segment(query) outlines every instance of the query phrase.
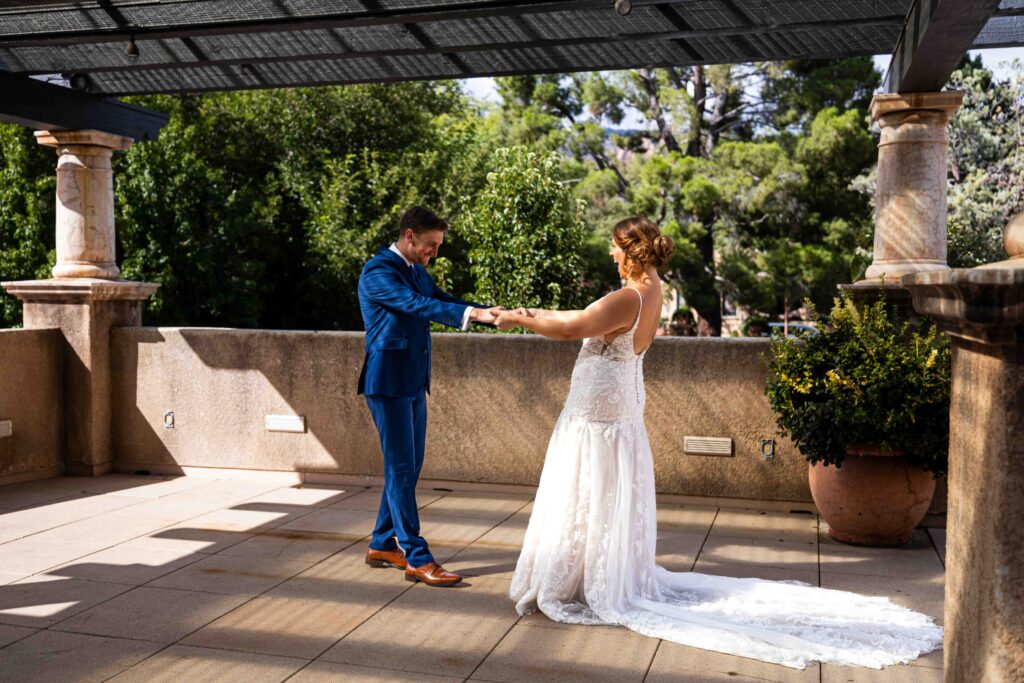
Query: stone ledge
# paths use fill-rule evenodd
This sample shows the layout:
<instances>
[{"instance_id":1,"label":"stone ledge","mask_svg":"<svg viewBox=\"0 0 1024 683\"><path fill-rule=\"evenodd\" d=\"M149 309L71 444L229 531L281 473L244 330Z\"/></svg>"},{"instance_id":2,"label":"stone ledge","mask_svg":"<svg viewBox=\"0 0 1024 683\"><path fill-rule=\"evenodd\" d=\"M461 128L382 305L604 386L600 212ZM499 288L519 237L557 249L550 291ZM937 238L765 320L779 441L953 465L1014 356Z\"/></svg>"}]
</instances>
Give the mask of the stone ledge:
<instances>
[{"instance_id":1,"label":"stone ledge","mask_svg":"<svg viewBox=\"0 0 1024 683\"><path fill-rule=\"evenodd\" d=\"M949 115L958 109L962 104L964 93L960 91L948 91L933 93L888 93L876 95L870 105L869 111L873 121L889 113L916 110L930 110L941 111Z\"/></svg>"},{"instance_id":2,"label":"stone ledge","mask_svg":"<svg viewBox=\"0 0 1024 683\"><path fill-rule=\"evenodd\" d=\"M61 279L55 279L6 282L0 283L8 293L26 303L88 303L93 301L116 300L146 300L156 292L160 285L155 283L89 278Z\"/></svg>"},{"instance_id":3,"label":"stone ledge","mask_svg":"<svg viewBox=\"0 0 1024 683\"><path fill-rule=\"evenodd\" d=\"M912 293L915 311L933 318L947 333L967 339L994 345L1018 344L1024 341L1024 268L991 268L958 269L939 272L916 273L902 278L901 285Z\"/></svg>"}]
</instances>

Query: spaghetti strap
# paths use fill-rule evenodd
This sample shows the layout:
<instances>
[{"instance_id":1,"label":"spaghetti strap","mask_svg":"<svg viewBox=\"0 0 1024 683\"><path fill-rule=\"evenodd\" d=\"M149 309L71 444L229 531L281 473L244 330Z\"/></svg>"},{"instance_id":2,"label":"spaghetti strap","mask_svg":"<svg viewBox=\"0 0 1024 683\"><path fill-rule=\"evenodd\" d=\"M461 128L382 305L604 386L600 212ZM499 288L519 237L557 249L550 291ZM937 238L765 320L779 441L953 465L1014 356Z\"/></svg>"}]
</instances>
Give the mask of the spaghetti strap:
<instances>
[{"instance_id":1,"label":"spaghetti strap","mask_svg":"<svg viewBox=\"0 0 1024 683\"><path fill-rule=\"evenodd\" d=\"M643 303L643 296L638 290L631 288L627 288L635 292L638 296L640 300L640 304L634 324L631 328L631 332L635 331L639 324L642 311Z\"/></svg>"}]
</instances>

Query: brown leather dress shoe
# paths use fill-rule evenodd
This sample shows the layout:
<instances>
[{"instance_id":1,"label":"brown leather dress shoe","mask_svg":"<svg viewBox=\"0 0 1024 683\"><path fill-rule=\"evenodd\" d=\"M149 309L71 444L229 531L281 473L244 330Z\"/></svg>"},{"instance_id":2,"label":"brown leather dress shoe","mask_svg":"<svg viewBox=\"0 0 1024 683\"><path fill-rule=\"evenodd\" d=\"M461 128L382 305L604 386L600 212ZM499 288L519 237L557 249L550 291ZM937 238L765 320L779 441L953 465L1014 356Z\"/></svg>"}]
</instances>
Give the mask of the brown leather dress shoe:
<instances>
[{"instance_id":1,"label":"brown leather dress shoe","mask_svg":"<svg viewBox=\"0 0 1024 683\"><path fill-rule=\"evenodd\" d=\"M412 582L422 581L429 586L452 586L462 581L463 577L457 574L447 571L434 561L425 565L418 567L413 567L407 566L405 570L405 580Z\"/></svg>"},{"instance_id":2,"label":"brown leather dress shoe","mask_svg":"<svg viewBox=\"0 0 1024 683\"><path fill-rule=\"evenodd\" d=\"M375 567L380 568L389 566L400 569L406 569L407 563L404 554L400 549L390 550L390 551L368 548L365 560L366 564Z\"/></svg>"}]
</instances>

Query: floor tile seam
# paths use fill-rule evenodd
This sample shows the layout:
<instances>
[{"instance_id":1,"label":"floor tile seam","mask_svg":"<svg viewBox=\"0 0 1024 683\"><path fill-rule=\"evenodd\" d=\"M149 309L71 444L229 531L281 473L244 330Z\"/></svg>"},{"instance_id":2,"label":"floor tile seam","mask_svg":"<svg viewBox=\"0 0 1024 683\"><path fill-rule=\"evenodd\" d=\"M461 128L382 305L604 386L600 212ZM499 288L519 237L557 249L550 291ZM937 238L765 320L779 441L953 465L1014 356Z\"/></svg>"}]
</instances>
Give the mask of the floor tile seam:
<instances>
[{"instance_id":1,"label":"floor tile seam","mask_svg":"<svg viewBox=\"0 0 1024 683\"><path fill-rule=\"evenodd\" d=\"M73 577L57 577L57 579L70 579L73 581L79 581L84 582L87 584L101 584L104 586L127 586L129 591L138 587L131 584L121 584L111 581L100 581L97 579L80 579ZM30 575L21 581L27 579L34 579L37 577L43 577L43 572L42 571ZM17 585L16 581L14 584L8 584L5 586L0 586L0 588L9 588ZM117 595L122 595L128 591L123 591ZM52 624L58 624L64 620L60 620L59 622L55 622ZM23 584L26 586L30 586L33 584ZM87 608L92 610L92 607ZM102 604L97 602L96 604Z\"/></svg>"},{"instance_id":2,"label":"floor tile seam","mask_svg":"<svg viewBox=\"0 0 1024 683\"><path fill-rule=\"evenodd\" d=\"M269 587L261 593L251 596L227 611L212 618L191 631L183 635L170 645L180 644L187 647L194 647L181 642L220 619L245 606L262 596L267 592L296 576L304 571L308 571L309 567ZM152 588L170 590L181 590L181 592L198 592L208 594L230 597L240 596L240 594L233 594L215 593L204 591L169 588L150 586Z\"/></svg>"},{"instance_id":3,"label":"floor tile seam","mask_svg":"<svg viewBox=\"0 0 1024 683\"><path fill-rule=\"evenodd\" d=\"M259 598L274 599L274 596L268 596L267 593L282 585L288 581L308 571L332 558L363 540L367 540L371 536L365 536L361 539L356 540L328 556L310 565L294 575L289 577L260 593L252 596L248 599L193 631L179 639L179 643L193 634L218 620L223 618L248 605ZM310 661L314 661L354 630L360 626L379 611L378 609L359 622L336 641L335 641L318 655ZM414 586L410 585L403 590L399 595L403 594ZM397 596L388 602L385 606L393 601ZM211 557L217 555L211 553ZM204 592L202 591L193 591L196 592Z\"/></svg>"},{"instance_id":4,"label":"floor tile seam","mask_svg":"<svg viewBox=\"0 0 1024 683\"><path fill-rule=\"evenodd\" d=\"M166 641L143 638L135 638L79 631L67 628L55 628L59 624L55 624L42 629L58 633L65 633L96 638L121 640L129 642L146 643L163 646L173 644Z\"/></svg>"},{"instance_id":5,"label":"floor tile seam","mask_svg":"<svg viewBox=\"0 0 1024 683\"><path fill-rule=\"evenodd\" d=\"M285 683L291 680L298 675L307 668L312 665L315 660L311 660L301 667L284 678L280 683Z\"/></svg>"},{"instance_id":6,"label":"floor tile seam","mask_svg":"<svg viewBox=\"0 0 1024 683\"><path fill-rule=\"evenodd\" d=\"M152 653L148 656L126 668L104 679L103 678L103 683L110 681L137 666L139 666L173 646L176 643L169 643L171 644L166 644ZM141 641L144 642L151 642L149 641Z\"/></svg>"},{"instance_id":7,"label":"floor tile seam","mask_svg":"<svg viewBox=\"0 0 1024 683\"><path fill-rule=\"evenodd\" d=\"M48 631L60 631L64 633L74 633L55 628L75 617L99 606L107 603L111 601L135 590L139 586L128 586L124 584L107 584L110 586L122 586L126 589L96 603L58 620L42 628ZM90 582L88 583L98 584L103 582ZM85 579L80 579L76 581L89 581ZM85 635L96 635L94 634L82 634Z\"/></svg>"},{"instance_id":8,"label":"floor tile seam","mask_svg":"<svg viewBox=\"0 0 1024 683\"><path fill-rule=\"evenodd\" d=\"M206 590L195 588L183 589L165 586L159 586L149 585L153 582L165 577L156 577L151 581L137 587L144 587L158 589L179 590L183 592L193 592L213 595L232 596L246 596L250 594L246 592L240 593L229 593ZM316 566L320 562L313 562L293 574L286 576L276 583L262 591L256 594L251 596L250 600L264 595L264 594ZM235 556L225 555L224 558L245 559L253 559L243 556ZM278 564L287 563L294 563L298 564L300 561L291 560L279 562ZM207 559L218 556L219 553L206 555L203 559ZM190 564L175 570L171 573L193 566ZM300 563L305 565L305 560Z\"/></svg>"},{"instance_id":9,"label":"floor tile seam","mask_svg":"<svg viewBox=\"0 0 1024 683\"><path fill-rule=\"evenodd\" d=\"M920 656L919 658L901 665L895 665L898 666L905 666L914 667L920 669L925 669L933 671L944 671L943 665L937 666L933 666L925 664L916 663L920 660ZM922 655L922 657L927 655Z\"/></svg>"},{"instance_id":10,"label":"floor tile seam","mask_svg":"<svg viewBox=\"0 0 1024 683\"><path fill-rule=\"evenodd\" d=\"M521 549L523 544L503 544L477 540L470 542L467 547L471 545L481 548L508 549ZM461 552L466 549L464 548L458 552Z\"/></svg>"},{"instance_id":11,"label":"floor tile seam","mask_svg":"<svg viewBox=\"0 0 1024 683\"><path fill-rule=\"evenodd\" d=\"M368 535L358 536L347 536L340 534L334 534L331 532L314 532L294 529L286 531L302 534L319 534L325 538L311 539L312 540L322 541L331 540L332 535L335 540L346 544L344 546L331 554L332 556L354 545L370 538ZM208 555L218 555L224 552L263 535L270 531L274 531L274 529L268 529L258 533L254 533L239 541L226 546L214 552L206 553Z\"/></svg>"},{"instance_id":12,"label":"floor tile seam","mask_svg":"<svg viewBox=\"0 0 1024 683\"><path fill-rule=\"evenodd\" d=\"M384 671L390 673L397 674L422 673L424 672L411 672L407 670L397 669L385 666L375 666L371 667L358 664L335 662L328 660L322 660L318 658L309 662L306 666L291 674L281 682L284 683L291 679L309 666L315 663L344 666L367 670L368 671ZM446 678L455 679L457 680L461 678L457 676L450 676L443 674L425 674ZM469 678L461 677L463 683Z\"/></svg>"},{"instance_id":13,"label":"floor tile seam","mask_svg":"<svg viewBox=\"0 0 1024 683\"><path fill-rule=\"evenodd\" d=\"M522 508L507 515L505 518L494 524L474 539L467 544L467 547L475 543L488 533L489 533L499 526L507 522L519 512ZM533 501L528 501L522 506L524 507Z\"/></svg>"},{"instance_id":14,"label":"floor tile seam","mask_svg":"<svg viewBox=\"0 0 1024 683\"><path fill-rule=\"evenodd\" d=\"M641 683L645 683L650 675L653 665L655 659L657 655L664 640L659 638L657 642L656 646L649 662L647 666Z\"/></svg>"},{"instance_id":15,"label":"floor tile seam","mask_svg":"<svg viewBox=\"0 0 1024 683\"><path fill-rule=\"evenodd\" d=\"M417 583L411 583L406 587L377 609L371 612L363 619L329 645L314 657L312 661L320 661L323 656L346 638L373 618L383 610L417 586ZM332 663L338 663L328 660L321 661ZM402 670L398 670L407 673L409 673Z\"/></svg>"},{"instance_id":16,"label":"floor tile seam","mask_svg":"<svg viewBox=\"0 0 1024 683\"><path fill-rule=\"evenodd\" d=\"M599 630L596 632L606 632L619 633L629 629L625 626L620 624L606 623L585 625L566 622L558 622L548 618L548 623L532 623L525 621L521 618L519 623L515 624L524 628L537 629L544 629L560 631L571 630L578 627L590 630Z\"/></svg>"},{"instance_id":17,"label":"floor tile seam","mask_svg":"<svg viewBox=\"0 0 1024 683\"><path fill-rule=\"evenodd\" d=\"M716 508L715 513L701 543L701 545L694 557L693 561L691 564L690 571L693 572L703 552L705 546L710 536L710 531L718 517L721 508Z\"/></svg>"},{"instance_id":18,"label":"floor tile seam","mask_svg":"<svg viewBox=\"0 0 1024 683\"><path fill-rule=\"evenodd\" d=\"M225 508L221 507L178 520L171 523L126 539L112 545L103 547L79 557L74 558L69 561L74 561L86 556L100 552L106 551L121 545L126 544L157 533L161 532L202 516ZM59 526L37 532L21 538L31 538L31 537L52 529L60 528L68 525L59 525ZM67 523L70 524L87 519L92 519L93 517L87 517ZM47 571L61 565L58 564L40 571ZM57 539L51 542L60 543L61 539ZM93 516L97 517L107 513L100 513L100 515ZM45 541L47 539L35 539Z\"/></svg>"},{"instance_id":19,"label":"floor tile seam","mask_svg":"<svg viewBox=\"0 0 1024 683\"><path fill-rule=\"evenodd\" d=\"M183 565L178 566L150 579L143 583L127 583L116 581L92 578L68 577L76 580L87 581L99 583L107 583L117 585L127 585L135 588L144 586L158 588L157 586L149 586L149 584L179 570L184 569L202 560L212 556L212 554L192 553L195 558ZM68 564L64 564L46 571L52 571ZM120 547L120 545L105 549L108 550ZM132 547L125 550L133 551ZM43 575L41 571L39 574L33 576Z\"/></svg>"},{"instance_id":20,"label":"floor tile seam","mask_svg":"<svg viewBox=\"0 0 1024 683\"><path fill-rule=\"evenodd\" d=\"M522 511L526 507L535 500L531 498L523 501L521 505L501 519L499 523L503 523ZM430 507L444 500L454 494L445 494L437 499L419 508L420 511L439 512L435 510L429 510ZM479 517L475 517L472 513L465 513L446 511L438 514L461 517L469 517L479 519ZM485 495L480 497L486 497Z\"/></svg>"},{"instance_id":21,"label":"floor tile seam","mask_svg":"<svg viewBox=\"0 0 1024 683\"><path fill-rule=\"evenodd\" d=\"M813 568L803 568L790 565L775 564L759 562L739 561L734 561L715 562L716 565L722 565L732 567L755 567L769 569L784 570L788 570L813 573ZM698 560L694 564L694 568L700 560L698 555ZM879 577L879 575L863 575L866 576L874 576ZM800 581L800 579L794 579L792 580ZM891 577L883 577L886 578L893 578ZM704 573L703 571L698 573Z\"/></svg>"},{"instance_id":22,"label":"floor tile seam","mask_svg":"<svg viewBox=\"0 0 1024 683\"><path fill-rule=\"evenodd\" d=\"M519 614L514 622L512 622L506 630L494 643L484 656L477 662L476 666L472 669L468 675L464 676L464 680L468 680L472 678L476 672L485 663L498 647L509 635L513 630L522 620L524 615Z\"/></svg>"},{"instance_id":23,"label":"floor tile seam","mask_svg":"<svg viewBox=\"0 0 1024 683\"><path fill-rule=\"evenodd\" d=\"M14 644L34 635L35 635L41 631L48 629L45 627L39 628L24 626L20 626L19 628L31 629L31 632L16 639L0 647L0 651L7 648Z\"/></svg>"},{"instance_id":24,"label":"floor tile seam","mask_svg":"<svg viewBox=\"0 0 1024 683\"><path fill-rule=\"evenodd\" d=\"M855 571L836 571L829 568L827 564L825 566L826 571L821 571L819 576L823 577L827 575L842 574L853 576L903 580L920 580L921 574L912 574L900 573L896 574L890 573L882 573L863 571L859 572ZM761 565L764 566L773 566L779 568L786 568L784 567L777 567L777 565Z\"/></svg>"},{"instance_id":25,"label":"floor tile seam","mask_svg":"<svg viewBox=\"0 0 1024 683\"><path fill-rule=\"evenodd\" d=\"M496 524L502 524L510 520L518 511L507 516L501 517L485 518L472 513L452 512L447 512L430 511L428 506L418 511L422 512L426 511L439 517L476 520L484 523L488 523L493 519L497 520Z\"/></svg>"},{"instance_id":26,"label":"floor tile seam","mask_svg":"<svg viewBox=\"0 0 1024 683\"><path fill-rule=\"evenodd\" d=\"M928 538L930 543L938 558L940 563L945 571L946 568L946 563L941 552L940 552L937 544L935 540L930 531L926 530L925 533Z\"/></svg>"},{"instance_id":27,"label":"floor tile seam","mask_svg":"<svg viewBox=\"0 0 1024 683\"><path fill-rule=\"evenodd\" d=\"M792 544L796 543L801 544L811 545L812 541L809 537L802 540L795 537L787 537L783 535L775 535L766 533L761 535L732 533L715 533L713 530L708 533L709 540L722 539L738 539L758 541L769 541L779 543ZM813 545L818 546L817 539L813 539Z\"/></svg>"},{"instance_id":28,"label":"floor tile seam","mask_svg":"<svg viewBox=\"0 0 1024 683\"><path fill-rule=\"evenodd\" d=\"M342 503L347 500L363 493L364 493L372 487L365 487L364 490L356 490L351 492L341 491L341 493L348 493L339 499L334 501L319 503L308 504L319 510L328 509L332 509L332 506ZM314 488L310 488L310 490L317 490ZM294 488L290 486L286 488ZM266 494L258 494L262 496ZM276 491L281 489L275 489Z\"/></svg>"},{"instance_id":29,"label":"floor tile seam","mask_svg":"<svg viewBox=\"0 0 1024 683\"><path fill-rule=\"evenodd\" d=\"M821 536L821 528L820 517L816 517L816 528L817 532L815 537L816 541L816 551L817 583L818 587L821 587L822 583L822 556L820 534ZM819 680L821 676L821 668L819 663Z\"/></svg>"},{"instance_id":30,"label":"floor tile seam","mask_svg":"<svg viewBox=\"0 0 1024 683\"><path fill-rule=\"evenodd\" d=\"M827 569L822 573L822 577L828 576L851 577L879 576L878 575L866 574L844 571L838 571ZM935 575L915 576L887 576L884 578L899 580L912 580L921 581L923 577L929 580ZM943 587L945 580L945 572L943 572Z\"/></svg>"},{"instance_id":31,"label":"floor tile seam","mask_svg":"<svg viewBox=\"0 0 1024 683\"><path fill-rule=\"evenodd\" d=\"M182 519L164 527L160 528L143 535L144 536L166 530L193 520L203 516L224 510L230 510L231 508L227 506L222 506L217 508L200 513L193 516ZM202 553L209 556L218 554L224 550L247 540L249 538L243 538L234 543L223 548L214 553ZM126 543L137 540L143 536L136 537L123 542ZM228 531L228 533L232 533L245 534L250 532L238 532ZM237 505L246 501L238 501L240 502L228 504L231 505ZM210 529L206 529L209 531L222 531L224 530ZM250 538L255 535L259 535L259 531L255 533L251 534ZM271 530L278 527L271 527L263 530ZM307 515L302 515L298 520ZM316 510L311 510L309 514L310 514ZM297 520L289 520L293 522ZM286 521L281 524L287 523Z\"/></svg>"},{"instance_id":32,"label":"floor tile seam","mask_svg":"<svg viewBox=\"0 0 1024 683\"><path fill-rule=\"evenodd\" d=\"M0 504L0 518L3 514L31 509L37 507L44 507L52 504L83 498L80 496L76 497L73 493L65 496L60 496L40 502L26 504L14 507L7 507Z\"/></svg>"},{"instance_id":33,"label":"floor tile seam","mask_svg":"<svg viewBox=\"0 0 1024 683\"><path fill-rule=\"evenodd\" d=\"M286 518L282 520L274 520L261 525L257 528L268 530L279 528L284 525L299 521L317 512L328 508L312 508L294 518ZM220 509L229 511L233 509L232 507L226 507ZM245 504L247 501L243 501L234 505ZM269 525L274 523L272 522L280 522L270 527ZM295 506L298 507L306 507L304 506Z\"/></svg>"},{"instance_id":34,"label":"floor tile seam","mask_svg":"<svg viewBox=\"0 0 1024 683\"><path fill-rule=\"evenodd\" d=\"M287 484L256 493L252 495L227 504L217 509L230 509L229 506L233 506L251 502L260 502L258 501L254 501L254 499L267 494L288 488L293 488L293 485Z\"/></svg>"},{"instance_id":35,"label":"floor tile seam","mask_svg":"<svg viewBox=\"0 0 1024 683\"><path fill-rule=\"evenodd\" d=\"M94 549L82 555L74 557L72 559L63 561L47 567L31 574L24 578L29 578L41 575L52 570L98 553L105 552L134 541L174 526L173 524L126 539L115 544ZM69 541L57 539L52 541L41 539L43 542L59 544L63 543L66 545Z\"/></svg>"},{"instance_id":36,"label":"floor tile seam","mask_svg":"<svg viewBox=\"0 0 1024 683\"><path fill-rule=\"evenodd\" d=\"M183 641L195 633L195 632L167 645L167 648L177 646L188 648L202 649L235 654L251 655L280 658L310 663L314 660L303 657L292 655L275 654L251 650L238 649L221 646L203 644L187 643Z\"/></svg>"}]
</instances>

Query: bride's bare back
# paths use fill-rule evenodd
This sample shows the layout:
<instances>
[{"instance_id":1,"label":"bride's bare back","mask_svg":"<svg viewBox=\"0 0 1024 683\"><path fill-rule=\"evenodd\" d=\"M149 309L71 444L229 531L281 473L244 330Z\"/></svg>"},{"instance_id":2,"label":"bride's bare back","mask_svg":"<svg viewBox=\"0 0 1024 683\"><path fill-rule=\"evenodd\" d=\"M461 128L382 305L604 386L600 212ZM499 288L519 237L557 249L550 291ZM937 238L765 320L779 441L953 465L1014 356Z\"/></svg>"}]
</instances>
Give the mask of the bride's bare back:
<instances>
[{"instance_id":1,"label":"bride's bare back","mask_svg":"<svg viewBox=\"0 0 1024 683\"><path fill-rule=\"evenodd\" d=\"M638 299L636 307L637 311L634 315L634 322L637 314L641 317L633 334L633 351L638 355L644 353L652 344L659 326L662 303L661 281L655 278L652 282L624 287L622 291L626 289L632 289L641 295L642 307ZM604 341L610 345L619 335L628 332L632 327L632 322L629 326L622 328L608 335L604 335Z\"/></svg>"}]
</instances>

